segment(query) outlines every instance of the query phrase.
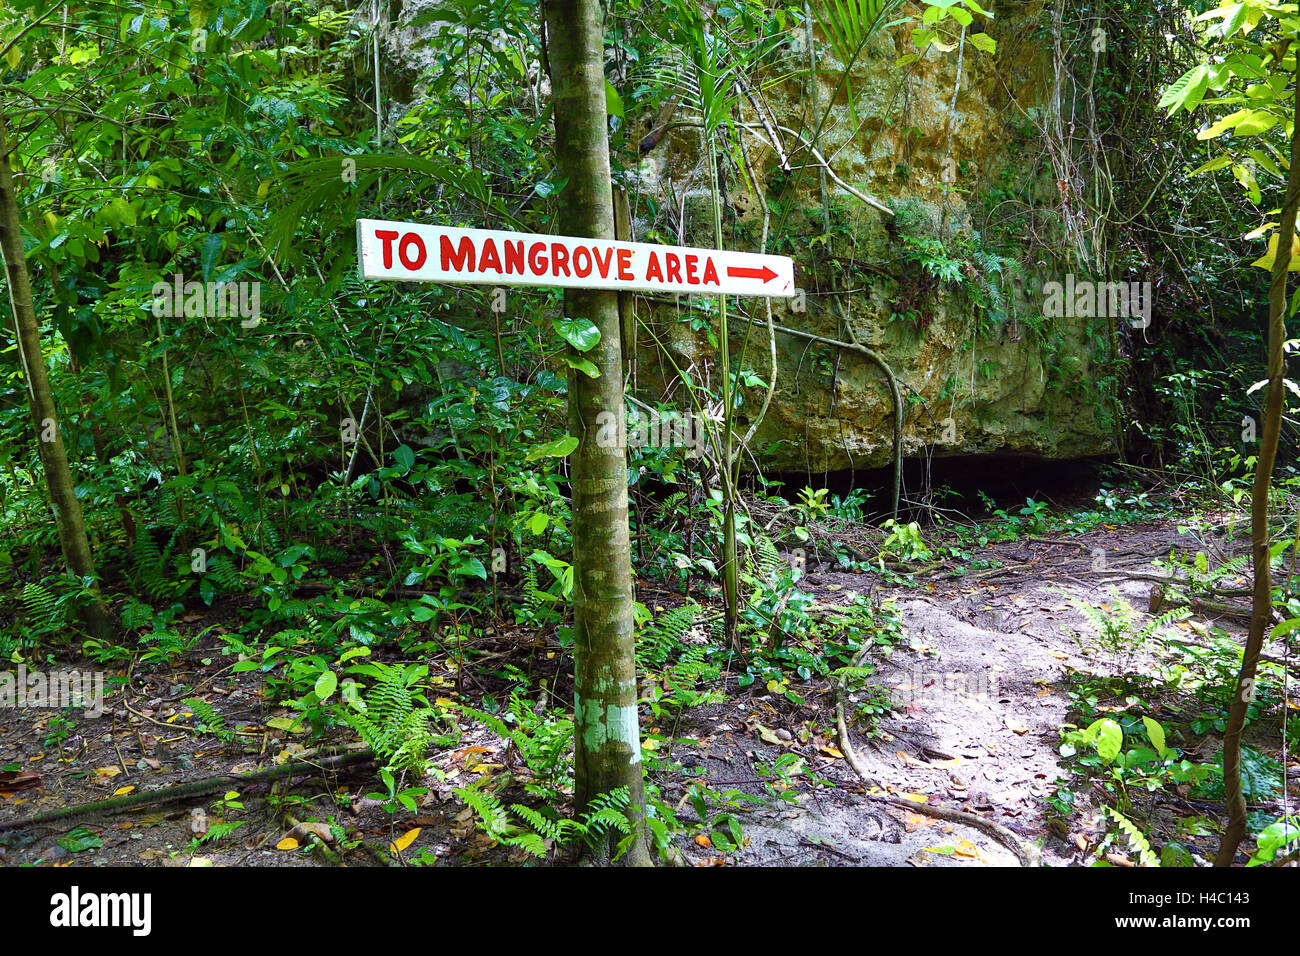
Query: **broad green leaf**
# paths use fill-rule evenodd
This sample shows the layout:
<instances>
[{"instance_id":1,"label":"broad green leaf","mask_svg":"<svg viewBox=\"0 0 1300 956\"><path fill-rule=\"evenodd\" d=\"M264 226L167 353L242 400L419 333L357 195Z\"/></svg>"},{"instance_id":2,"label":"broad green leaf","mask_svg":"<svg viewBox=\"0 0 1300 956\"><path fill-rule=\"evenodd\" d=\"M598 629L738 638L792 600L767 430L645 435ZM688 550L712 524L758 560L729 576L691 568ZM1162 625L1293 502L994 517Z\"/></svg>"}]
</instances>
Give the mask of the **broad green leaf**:
<instances>
[{"instance_id":1,"label":"broad green leaf","mask_svg":"<svg viewBox=\"0 0 1300 956\"><path fill-rule=\"evenodd\" d=\"M1262 150L1256 149L1250 149L1248 154L1260 167L1273 176L1281 177L1283 173L1271 156Z\"/></svg>"},{"instance_id":2,"label":"broad green leaf","mask_svg":"<svg viewBox=\"0 0 1300 956\"><path fill-rule=\"evenodd\" d=\"M317 697L322 702L329 698L335 691L338 683L337 676L332 670L326 670L321 673L315 683L314 690Z\"/></svg>"},{"instance_id":3,"label":"broad green leaf","mask_svg":"<svg viewBox=\"0 0 1300 956\"><path fill-rule=\"evenodd\" d=\"M556 332L579 352L587 352L599 342L601 337L600 330L589 319L579 318L557 317L551 321Z\"/></svg>"},{"instance_id":4,"label":"broad green leaf","mask_svg":"<svg viewBox=\"0 0 1300 956\"><path fill-rule=\"evenodd\" d=\"M1252 110L1247 118L1237 124L1233 134L1240 136L1256 135L1273 127L1280 121L1278 117L1263 110Z\"/></svg>"},{"instance_id":5,"label":"broad green leaf","mask_svg":"<svg viewBox=\"0 0 1300 956\"><path fill-rule=\"evenodd\" d=\"M99 835L84 827L78 826L55 841L59 846L70 853L77 853L99 848L105 845Z\"/></svg>"},{"instance_id":6,"label":"broad green leaf","mask_svg":"<svg viewBox=\"0 0 1300 956\"><path fill-rule=\"evenodd\" d=\"M987 53L994 53L996 50L996 41L986 33L981 32L970 35L968 39L978 49Z\"/></svg>"},{"instance_id":7,"label":"broad green leaf","mask_svg":"<svg viewBox=\"0 0 1300 956\"><path fill-rule=\"evenodd\" d=\"M569 367L573 368L585 374L589 377L594 379L600 377L599 369L592 363L588 360L584 358L566 355L565 360Z\"/></svg>"},{"instance_id":8,"label":"broad green leaf","mask_svg":"<svg viewBox=\"0 0 1300 956\"><path fill-rule=\"evenodd\" d=\"M532 447L526 455L527 460L536 461L546 457L566 457L578 447L579 440L571 435L556 440Z\"/></svg>"},{"instance_id":9,"label":"broad green leaf","mask_svg":"<svg viewBox=\"0 0 1300 956\"><path fill-rule=\"evenodd\" d=\"M1278 248L1278 233L1274 232L1269 238L1267 251L1263 256L1250 264L1251 266L1269 270L1273 270ZM1291 249L1291 258L1288 265L1288 271L1300 271L1300 236L1293 234Z\"/></svg>"},{"instance_id":10,"label":"broad green leaf","mask_svg":"<svg viewBox=\"0 0 1300 956\"><path fill-rule=\"evenodd\" d=\"M1109 718L1103 718L1088 727L1088 734L1094 737L1096 748L1103 761L1110 764L1118 755L1122 746L1123 734L1121 727L1117 722Z\"/></svg>"},{"instance_id":11,"label":"broad green leaf","mask_svg":"<svg viewBox=\"0 0 1300 956\"><path fill-rule=\"evenodd\" d=\"M1199 64L1186 72L1163 93L1158 102L1158 108L1168 108L1167 115L1171 117L1180 109L1194 110L1204 96L1209 77L1209 67L1204 64Z\"/></svg>"},{"instance_id":12,"label":"broad green leaf","mask_svg":"<svg viewBox=\"0 0 1300 956\"><path fill-rule=\"evenodd\" d=\"M1259 204L1263 198L1252 167L1247 164L1241 164L1233 167L1233 175L1246 191L1254 204Z\"/></svg>"},{"instance_id":13,"label":"broad green leaf","mask_svg":"<svg viewBox=\"0 0 1300 956\"><path fill-rule=\"evenodd\" d=\"M202 277L205 282L211 281L211 277L222 251L223 245L222 236L215 234L209 234L204 240L200 248L200 266Z\"/></svg>"},{"instance_id":14,"label":"broad green leaf","mask_svg":"<svg viewBox=\"0 0 1300 956\"><path fill-rule=\"evenodd\" d=\"M621 118L624 118L624 107L622 99L618 92L610 82L606 79L606 109L608 114Z\"/></svg>"},{"instance_id":15,"label":"broad green leaf","mask_svg":"<svg viewBox=\"0 0 1300 956\"><path fill-rule=\"evenodd\" d=\"M1205 129L1198 132L1196 139L1201 140L1213 139L1234 128L1245 119L1251 115L1252 109L1243 109L1223 117Z\"/></svg>"},{"instance_id":16,"label":"broad green leaf","mask_svg":"<svg viewBox=\"0 0 1300 956\"><path fill-rule=\"evenodd\" d=\"M1166 736L1163 728L1158 722L1151 718L1144 716L1142 720L1148 736L1154 746L1157 753L1162 757L1167 753L1166 740Z\"/></svg>"},{"instance_id":17,"label":"broad green leaf","mask_svg":"<svg viewBox=\"0 0 1300 956\"><path fill-rule=\"evenodd\" d=\"M1300 618L1291 618L1281 622L1272 629L1270 633L1272 637L1277 638L1290 633L1300 627Z\"/></svg>"},{"instance_id":18,"label":"broad green leaf","mask_svg":"<svg viewBox=\"0 0 1300 956\"><path fill-rule=\"evenodd\" d=\"M415 453L408 445L403 444L394 449L394 458L398 464L402 469L402 475L410 471L415 461Z\"/></svg>"},{"instance_id":19,"label":"broad green leaf","mask_svg":"<svg viewBox=\"0 0 1300 956\"><path fill-rule=\"evenodd\" d=\"M1205 163L1190 172L1189 176L1195 176L1212 171L1225 168L1232 164L1232 157L1226 153L1221 155Z\"/></svg>"}]
</instances>

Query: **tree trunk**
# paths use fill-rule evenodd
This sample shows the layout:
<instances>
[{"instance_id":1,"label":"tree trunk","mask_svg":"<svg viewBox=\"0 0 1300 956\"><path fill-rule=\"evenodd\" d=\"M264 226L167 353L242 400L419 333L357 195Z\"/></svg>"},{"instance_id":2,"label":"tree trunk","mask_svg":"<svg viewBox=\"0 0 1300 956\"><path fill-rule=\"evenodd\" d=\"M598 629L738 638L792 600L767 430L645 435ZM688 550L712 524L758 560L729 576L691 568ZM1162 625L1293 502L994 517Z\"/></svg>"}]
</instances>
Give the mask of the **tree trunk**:
<instances>
[{"instance_id":1,"label":"tree trunk","mask_svg":"<svg viewBox=\"0 0 1300 956\"><path fill-rule=\"evenodd\" d=\"M1265 634L1271 621L1272 599L1269 545L1268 508L1271 477L1278 447L1284 395L1283 343L1286 337L1287 280L1300 195L1300 129L1292 134L1288 189L1278 230L1278 239L1269 295L1268 340L1268 387L1252 494L1252 553L1254 573L1252 615L1235 694L1230 707L1224 738L1223 774L1229 820L1214 862L1215 866L1230 866L1245 832L1247 815L1240 773L1240 749L1249 704L1253 701L1256 672Z\"/></svg>"},{"instance_id":2,"label":"tree trunk","mask_svg":"<svg viewBox=\"0 0 1300 956\"><path fill-rule=\"evenodd\" d=\"M83 580L94 575L94 564L71 474L46 370L23 247L17 200L9 160L11 149L5 116L0 111L0 247L7 272L10 300L19 349L20 362L27 385L29 405L48 491L67 568L76 577ZM82 610L88 629L95 637L106 638L112 633L109 617L103 602L97 598Z\"/></svg>"},{"instance_id":3,"label":"tree trunk","mask_svg":"<svg viewBox=\"0 0 1300 956\"><path fill-rule=\"evenodd\" d=\"M599 343L584 355L601 373L597 379L571 369L569 379L569 424L579 444L570 458L574 549L575 676L575 801L580 812L598 796L625 786L632 806L633 837L625 859L632 864L650 863L644 836L644 793L638 720L625 442L605 449L596 442L601 412L613 414L623 436L624 406L618 296L610 291L567 290L564 300L568 316L589 318L600 331ZM599 0L549 0L544 4L556 132L556 162L560 178L567 180L559 211L559 227L562 234L605 239L615 238L607 133L602 21Z\"/></svg>"}]
</instances>

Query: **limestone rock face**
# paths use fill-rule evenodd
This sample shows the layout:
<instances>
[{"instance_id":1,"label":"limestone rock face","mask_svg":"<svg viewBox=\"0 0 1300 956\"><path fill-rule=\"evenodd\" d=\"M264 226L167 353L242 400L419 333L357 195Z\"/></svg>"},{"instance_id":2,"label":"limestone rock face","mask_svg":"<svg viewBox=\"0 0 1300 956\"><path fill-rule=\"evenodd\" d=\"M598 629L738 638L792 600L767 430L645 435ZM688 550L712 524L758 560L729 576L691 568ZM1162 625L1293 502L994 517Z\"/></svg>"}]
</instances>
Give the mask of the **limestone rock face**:
<instances>
[{"instance_id":1,"label":"limestone rock face","mask_svg":"<svg viewBox=\"0 0 1300 956\"><path fill-rule=\"evenodd\" d=\"M855 98L851 111L830 46L814 39L821 80L816 89L809 83L802 27L795 32L780 71L790 77L765 88L768 125L808 132L835 96L818 145L838 177L897 211L891 218L857 199L812 168L791 174L780 170L780 157L757 132L745 137L748 158L770 206L766 251L793 256L803 300L771 300L775 325L868 346L891 367L904 397L904 456L1008 454L1064 459L1110 453L1114 445L1103 371L1117 330L1106 317L1045 317L1043 283L1063 279L1057 213L1061 197L1034 122L1051 99L1051 57L1032 39L1038 4L1028 4L1008 22L997 20L998 50L990 56L965 45L958 88L957 52L932 51L909 68L896 67L898 57L914 51L907 26L878 35L849 80ZM879 367L857 352L778 332L776 393L751 446L759 464L770 470L816 471L887 466L892 461L893 405ZM713 216L706 155L698 130L685 125L672 130L639 162L634 213L638 233L690 245L713 245ZM650 326L639 340L638 386L680 402L677 368L716 388L715 348L716 305L643 301L638 315ZM726 191L724 245L758 252L764 227L761 206L732 163ZM746 367L768 380L768 331L740 320L732 324L733 356L748 333ZM781 142L792 167L815 161L788 132ZM763 388L748 388L741 420L762 408ZM743 300L741 312L766 323L763 300ZM746 122L762 126L748 105Z\"/></svg>"}]
</instances>

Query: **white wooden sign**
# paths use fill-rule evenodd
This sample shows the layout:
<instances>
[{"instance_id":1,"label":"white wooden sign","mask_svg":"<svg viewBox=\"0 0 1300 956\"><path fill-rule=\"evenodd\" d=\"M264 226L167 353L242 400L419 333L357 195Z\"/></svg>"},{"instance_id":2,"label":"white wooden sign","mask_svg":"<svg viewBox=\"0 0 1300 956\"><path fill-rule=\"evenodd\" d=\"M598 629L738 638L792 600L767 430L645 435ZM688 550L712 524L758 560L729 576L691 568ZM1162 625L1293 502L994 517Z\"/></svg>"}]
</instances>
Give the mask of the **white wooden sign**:
<instances>
[{"instance_id":1,"label":"white wooden sign","mask_svg":"<svg viewBox=\"0 0 1300 956\"><path fill-rule=\"evenodd\" d=\"M627 291L786 297L795 295L792 261L789 257L672 246L363 219L357 221L359 270L363 279L518 286L559 287Z\"/></svg>"}]
</instances>

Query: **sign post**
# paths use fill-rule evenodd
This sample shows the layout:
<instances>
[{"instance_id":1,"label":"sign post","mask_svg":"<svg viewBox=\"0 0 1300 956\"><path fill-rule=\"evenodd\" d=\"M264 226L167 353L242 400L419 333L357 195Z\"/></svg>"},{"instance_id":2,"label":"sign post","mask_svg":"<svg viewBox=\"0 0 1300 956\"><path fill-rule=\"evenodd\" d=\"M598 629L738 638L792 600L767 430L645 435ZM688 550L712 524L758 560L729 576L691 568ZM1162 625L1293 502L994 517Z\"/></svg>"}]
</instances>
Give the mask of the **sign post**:
<instances>
[{"instance_id":1,"label":"sign post","mask_svg":"<svg viewBox=\"0 0 1300 956\"><path fill-rule=\"evenodd\" d=\"M789 257L676 246L451 227L366 219L357 220L358 255L361 279L378 280L594 289L633 292L782 297L795 296L792 261Z\"/></svg>"}]
</instances>

